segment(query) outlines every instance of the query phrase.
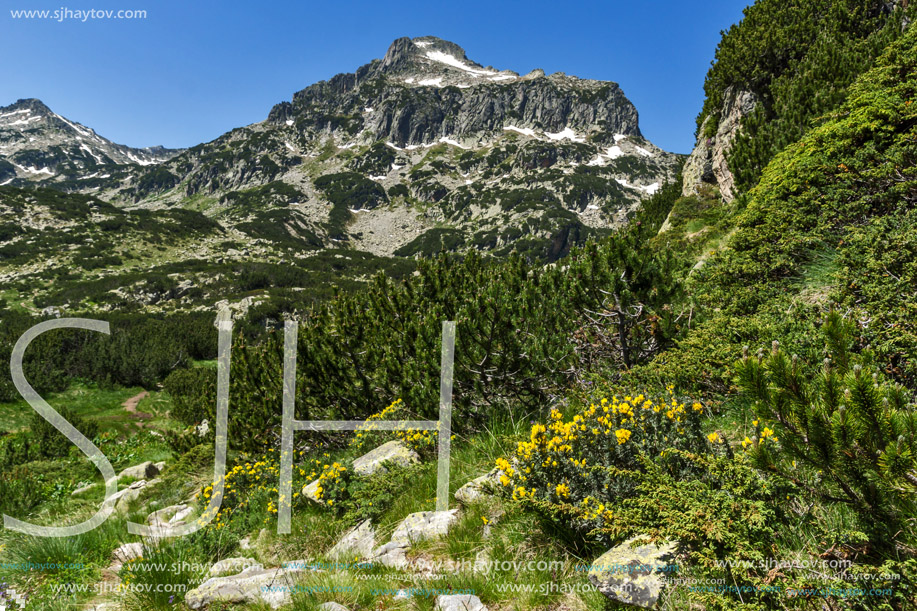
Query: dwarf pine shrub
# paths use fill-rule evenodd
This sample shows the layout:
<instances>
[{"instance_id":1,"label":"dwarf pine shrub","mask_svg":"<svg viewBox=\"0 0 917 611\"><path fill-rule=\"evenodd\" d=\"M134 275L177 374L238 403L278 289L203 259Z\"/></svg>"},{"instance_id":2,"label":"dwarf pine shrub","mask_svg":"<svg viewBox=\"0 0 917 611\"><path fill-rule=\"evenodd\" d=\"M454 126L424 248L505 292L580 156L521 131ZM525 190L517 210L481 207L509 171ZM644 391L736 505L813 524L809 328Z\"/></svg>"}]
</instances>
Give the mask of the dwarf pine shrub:
<instances>
[{"instance_id":1,"label":"dwarf pine shrub","mask_svg":"<svg viewBox=\"0 0 917 611\"><path fill-rule=\"evenodd\" d=\"M822 330L828 355L821 366L813 372L794 355L787 355L775 341L770 355L744 356L737 366L737 384L750 400L759 419L755 423L757 434L744 440L742 445L761 469L779 474L811 493L821 501L846 503L862 515L865 524L874 529L894 529L914 513L914 494L917 490L917 414L913 407L913 398L903 387L885 381L880 372L871 366L868 351L858 355L854 350L854 325L835 311L826 317Z\"/></svg>"}]
</instances>

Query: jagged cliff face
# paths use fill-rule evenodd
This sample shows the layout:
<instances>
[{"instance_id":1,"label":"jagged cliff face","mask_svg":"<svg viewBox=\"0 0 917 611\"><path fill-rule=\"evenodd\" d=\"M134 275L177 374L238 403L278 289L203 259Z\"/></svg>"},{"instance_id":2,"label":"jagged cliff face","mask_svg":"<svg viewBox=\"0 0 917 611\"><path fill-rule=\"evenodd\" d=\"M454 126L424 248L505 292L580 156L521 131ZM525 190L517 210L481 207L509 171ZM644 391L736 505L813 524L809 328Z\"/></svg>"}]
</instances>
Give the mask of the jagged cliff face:
<instances>
[{"instance_id":1,"label":"jagged cliff face","mask_svg":"<svg viewBox=\"0 0 917 611\"><path fill-rule=\"evenodd\" d=\"M56 183L59 188L89 193L121 206L154 210L179 206L203 212L227 228L243 234L254 246L277 245L300 251L344 246L384 256L426 254L446 250L478 249L503 254L514 250L549 259L563 255L572 245L624 223L640 202L676 175L679 158L652 145L639 132L638 115L617 84L537 71L524 75L475 64L456 44L432 37L396 39L383 58L305 88L271 109L265 121L238 129L154 165L119 166L103 175L87 165L84 174Z\"/></svg>"},{"instance_id":2,"label":"jagged cliff face","mask_svg":"<svg viewBox=\"0 0 917 611\"><path fill-rule=\"evenodd\" d=\"M347 246L381 255L407 255L474 248L500 253L516 250L550 258L561 256L573 244L623 223L636 206L676 174L679 158L652 145L640 134L637 111L615 83L580 79L560 73L546 76L540 69L526 75L479 65L455 44L432 37L396 39L383 58L294 93L292 101L275 105L264 122L232 131L213 142L193 148L163 165L127 179L103 195L128 205L150 207L179 205L191 197L206 214L246 227L252 236L263 235L281 219L293 237L309 247ZM239 206L254 189L281 182L290 188L252 206Z\"/></svg>"},{"instance_id":3,"label":"jagged cliff face","mask_svg":"<svg viewBox=\"0 0 917 611\"><path fill-rule=\"evenodd\" d=\"M701 126L696 145L683 167L683 195L687 196L699 194L707 187L716 187L725 202L732 202L736 197L734 177L728 166L727 158L741 127L741 120L755 110L758 100L754 93L729 88L725 93L715 135L709 138L705 134L712 117L707 116Z\"/></svg>"},{"instance_id":4,"label":"jagged cliff face","mask_svg":"<svg viewBox=\"0 0 917 611\"><path fill-rule=\"evenodd\" d=\"M119 171L117 166L130 164L149 165L160 163L175 156L181 151L155 147L137 149L114 143L96 134L93 130L55 114L38 99L24 99L0 109L0 184L41 182L53 184L73 180L91 180L104 174Z\"/></svg>"},{"instance_id":5,"label":"jagged cliff face","mask_svg":"<svg viewBox=\"0 0 917 611\"><path fill-rule=\"evenodd\" d=\"M463 50L452 43L429 37L414 39L403 38L395 41L383 59L361 67L355 74L343 74L295 93L292 104L280 104L272 110L269 121L304 121L310 126L322 116L350 116L359 126L359 140L370 142L381 139L401 146L430 144L445 138L456 139L467 145L482 145L509 126L533 129L546 133L569 135L567 139L592 137L596 144L614 144L613 134L640 136L637 111L615 83L585 80L560 74L546 75L539 69L523 77L513 72L485 68L467 59Z\"/></svg>"}]
</instances>

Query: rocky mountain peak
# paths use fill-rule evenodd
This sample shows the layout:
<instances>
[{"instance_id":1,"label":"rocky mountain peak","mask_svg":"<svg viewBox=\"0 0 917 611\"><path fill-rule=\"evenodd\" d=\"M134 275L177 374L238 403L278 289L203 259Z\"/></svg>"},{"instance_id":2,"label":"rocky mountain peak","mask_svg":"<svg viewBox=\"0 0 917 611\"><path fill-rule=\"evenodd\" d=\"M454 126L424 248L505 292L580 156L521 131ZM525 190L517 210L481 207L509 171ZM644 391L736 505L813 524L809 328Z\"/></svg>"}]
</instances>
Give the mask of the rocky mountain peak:
<instances>
[{"instance_id":1,"label":"rocky mountain peak","mask_svg":"<svg viewBox=\"0 0 917 611\"><path fill-rule=\"evenodd\" d=\"M46 116L50 116L54 114L41 100L34 98L18 99L15 103L5 107L0 107L0 114L6 114L14 112L21 113L28 111L35 114Z\"/></svg>"},{"instance_id":2,"label":"rocky mountain peak","mask_svg":"<svg viewBox=\"0 0 917 611\"><path fill-rule=\"evenodd\" d=\"M460 45L432 36L414 38L402 37L392 43L382 59L376 59L350 73L339 74L309 86L293 95L293 100L275 105L268 117L268 124L333 133L343 145L368 144L380 140L390 142L400 147L425 145L445 139L473 147L499 138L507 129L544 140L557 139L583 143L587 137L606 148L617 145L614 135L640 136L637 112L616 83L578 78L558 73L547 76L539 69L523 76L513 71L496 69L471 60Z\"/></svg>"},{"instance_id":3,"label":"rocky mountain peak","mask_svg":"<svg viewBox=\"0 0 917 611\"><path fill-rule=\"evenodd\" d=\"M380 68L381 72L390 73L404 71L436 61L455 70L463 65L469 68L482 69L480 65L468 59L464 49L455 43L432 36L424 36L412 39L407 37L396 39L390 46L382 61Z\"/></svg>"},{"instance_id":4,"label":"rocky mountain peak","mask_svg":"<svg viewBox=\"0 0 917 611\"><path fill-rule=\"evenodd\" d=\"M509 70L500 71L490 67L486 67L469 59L464 49L455 43L431 36L413 38L403 37L395 40L389 48L377 69L378 73L390 77L399 77L403 83L416 86L448 86L469 87L485 82L513 81L519 78L518 74Z\"/></svg>"},{"instance_id":5,"label":"rocky mountain peak","mask_svg":"<svg viewBox=\"0 0 917 611\"><path fill-rule=\"evenodd\" d=\"M92 129L58 115L40 100L26 97L0 109L0 185L53 180L67 180L78 177L82 180L105 175L99 168L104 166L133 164L144 165L156 164L169 159L179 152L161 147L133 148L115 143L99 135Z\"/></svg>"}]
</instances>

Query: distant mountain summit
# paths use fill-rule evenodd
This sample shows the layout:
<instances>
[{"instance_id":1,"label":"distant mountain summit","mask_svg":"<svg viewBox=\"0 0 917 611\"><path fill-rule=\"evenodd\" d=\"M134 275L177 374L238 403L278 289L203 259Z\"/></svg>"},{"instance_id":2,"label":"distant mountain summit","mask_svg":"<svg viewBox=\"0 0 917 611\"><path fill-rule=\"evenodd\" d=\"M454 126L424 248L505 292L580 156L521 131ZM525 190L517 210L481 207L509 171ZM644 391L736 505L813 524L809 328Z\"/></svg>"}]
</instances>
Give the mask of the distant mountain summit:
<instances>
[{"instance_id":1,"label":"distant mountain summit","mask_svg":"<svg viewBox=\"0 0 917 611\"><path fill-rule=\"evenodd\" d=\"M655 147L640 134L638 112L616 83L535 70L524 75L474 62L458 44L430 36L396 39L381 58L295 92L290 100L275 105L262 122L232 130L214 140L183 151L127 148L107 141L89 129L58 116L33 99L0 110L0 162L7 171L0 182L37 182L61 190L91 194L117 206L153 212L181 207L206 214L232 236L233 252L289 257L333 248L367 252L380 257L427 255L441 251L479 250L501 256L513 252L553 261L574 245L624 224L643 200L677 175L681 158Z\"/></svg>"},{"instance_id":2,"label":"distant mountain summit","mask_svg":"<svg viewBox=\"0 0 917 611\"><path fill-rule=\"evenodd\" d=\"M6 183L55 179L66 180L101 174L102 167L130 164L149 165L165 161L181 151L161 147L133 148L115 143L96 134L94 130L56 114L37 98L19 100L10 106L0 107L0 183Z\"/></svg>"},{"instance_id":3,"label":"distant mountain summit","mask_svg":"<svg viewBox=\"0 0 917 611\"><path fill-rule=\"evenodd\" d=\"M294 94L292 103L281 103L273 108L268 119L275 122L314 118L316 109L336 113L361 113L365 119L361 136L368 140L384 138L400 146L425 144L444 138L459 140L469 145L478 145L507 129L546 139L581 141L590 135L593 142L615 144L614 135L640 136L637 112L616 83L582 79L558 73L547 76L541 69L522 76L514 72L485 67L467 58L465 51L456 44L430 36L412 39L400 38L393 42L383 58L362 66L354 73L337 75Z\"/></svg>"}]
</instances>

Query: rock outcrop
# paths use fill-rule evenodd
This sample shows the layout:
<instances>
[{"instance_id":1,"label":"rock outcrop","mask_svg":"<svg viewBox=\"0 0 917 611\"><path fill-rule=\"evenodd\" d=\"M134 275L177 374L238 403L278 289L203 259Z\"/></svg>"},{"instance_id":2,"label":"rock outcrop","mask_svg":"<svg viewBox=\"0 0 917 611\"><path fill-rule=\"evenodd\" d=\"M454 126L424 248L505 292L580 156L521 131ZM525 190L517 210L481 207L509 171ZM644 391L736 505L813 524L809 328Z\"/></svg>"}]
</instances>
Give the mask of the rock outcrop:
<instances>
[{"instance_id":1,"label":"rock outcrop","mask_svg":"<svg viewBox=\"0 0 917 611\"><path fill-rule=\"evenodd\" d=\"M158 465L150 461L145 462L122 470L118 475L119 480L130 478L138 480L145 479L149 479L153 478L159 474L161 470Z\"/></svg>"},{"instance_id":2,"label":"rock outcrop","mask_svg":"<svg viewBox=\"0 0 917 611\"><path fill-rule=\"evenodd\" d=\"M495 468L488 473L470 481L461 487L455 492L454 497L461 503L466 505L478 500L492 493L499 485L499 478L502 473L500 470Z\"/></svg>"},{"instance_id":3,"label":"rock outcrop","mask_svg":"<svg viewBox=\"0 0 917 611\"><path fill-rule=\"evenodd\" d=\"M305 562L289 563L291 567L265 568L258 565L248 567L235 575L210 578L197 588L188 592L183 600L190 609L201 609L216 603L243 604L259 603L266 604L275 610L290 603L296 584L296 576L305 570L299 567L306 566Z\"/></svg>"},{"instance_id":4,"label":"rock outcrop","mask_svg":"<svg viewBox=\"0 0 917 611\"><path fill-rule=\"evenodd\" d=\"M754 111L758 101L756 95L747 91L740 91L730 87L726 90L715 136L711 137L704 136L710 121L715 120L710 115L705 118L700 130L696 146L683 167L683 185L682 192L684 196L696 195L707 185L718 187L723 201L730 202L736 197L734 178L728 166L727 158L732 148L736 136L740 130L742 119Z\"/></svg>"},{"instance_id":5,"label":"rock outcrop","mask_svg":"<svg viewBox=\"0 0 917 611\"><path fill-rule=\"evenodd\" d=\"M677 572L677 565L673 564L678 542L632 546L640 538L632 538L611 549L594 561L588 573L588 579L603 595L613 600L645 608L654 608L665 585L664 578Z\"/></svg>"},{"instance_id":6,"label":"rock outcrop","mask_svg":"<svg viewBox=\"0 0 917 611\"><path fill-rule=\"evenodd\" d=\"M455 595L441 595L436 598L435 611L487 611L487 608L476 595L457 594Z\"/></svg>"},{"instance_id":7,"label":"rock outcrop","mask_svg":"<svg viewBox=\"0 0 917 611\"><path fill-rule=\"evenodd\" d=\"M346 533L334 546L328 553L329 557L340 560L351 560L355 559L363 560L371 558L375 547L376 532L370 520L366 520Z\"/></svg>"},{"instance_id":8,"label":"rock outcrop","mask_svg":"<svg viewBox=\"0 0 917 611\"><path fill-rule=\"evenodd\" d=\"M393 533L390 541L373 551L372 561L377 562L389 567L403 567L408 564L406 554L411 545L421 541L441 537L445 535L458 516L458 508L447 511L431 511L419 512L408 515L398 526Z\"/></svg>"},{"instance_id":9,"label":"rock outcrop","mask_svg":"<svg viewBox=\"0 0 917 611\"><path fill-rule=\"evenodd\" d=\"M400 441L395 440L385 443L353 461L353 468L355 473L366 476L385 471L385 464L389 463L401 466L408 466L419 461L419 455Z\"/></svg>"}]
</instances>

